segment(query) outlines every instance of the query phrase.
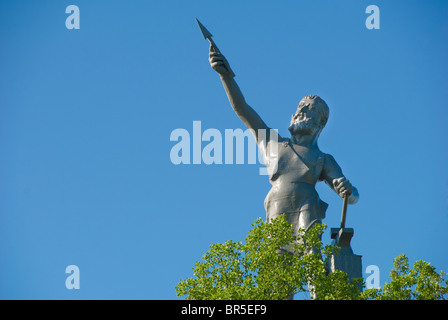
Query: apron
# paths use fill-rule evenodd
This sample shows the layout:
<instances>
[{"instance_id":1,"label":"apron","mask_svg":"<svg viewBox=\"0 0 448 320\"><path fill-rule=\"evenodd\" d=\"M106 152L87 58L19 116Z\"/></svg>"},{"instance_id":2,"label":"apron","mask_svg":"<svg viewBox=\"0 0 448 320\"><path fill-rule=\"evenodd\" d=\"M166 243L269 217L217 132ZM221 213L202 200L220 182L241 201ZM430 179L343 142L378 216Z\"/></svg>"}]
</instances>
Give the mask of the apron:
<instances>
[{"instance_id":1,"label":"apron","mask_svg":"<svg viewBox=\"0 0 448 320\"><path fill-rule=\"evenodd\" d=\"M294 224L297 233L299 228L309 229L314 223L319 222L325 218L325 213L328 205L320 199L315 189L315 185L319 180L324 164L325 155L319 151L319 156L315 163L304 160L294 149L290 139L281 139L278 144L278 156L277 170L270 178L272 187L265 199L265 206L267 221L268 222L284 213L289 223Z\"/></svg>"}]
</instances>

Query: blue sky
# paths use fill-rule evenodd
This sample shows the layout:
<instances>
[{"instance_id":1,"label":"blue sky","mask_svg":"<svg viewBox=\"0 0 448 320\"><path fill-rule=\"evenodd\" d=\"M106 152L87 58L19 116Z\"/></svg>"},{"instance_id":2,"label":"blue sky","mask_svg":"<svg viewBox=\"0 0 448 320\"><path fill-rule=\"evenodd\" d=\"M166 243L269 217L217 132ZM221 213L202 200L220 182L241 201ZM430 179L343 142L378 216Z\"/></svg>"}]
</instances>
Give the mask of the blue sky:
<instances>
[{"instance_id":1,"label":"blue sky","mask_svg":"<svg viewBox=\"0 0 448 320\"><path fill-rule=\"evenodd\" d=\"M171 132L180 127L192 132L193 121L201 121L202 129L246 129L231 109L217 74L208 65L208 42L203 39L195 21L196 16L214 35L215 40L230 62L247 101L269 125L286 136L290 117L305 94L319 94L330 106L330 119L320 138L320 150L332 154L360 193L360 202L348 208L347 227L354 227L353 250L363 256L363 267L378 265L383 285L396 255L406 253L412 263L419 258L430 262L440 270L448 270L447 236L448 214L447 100L448 4L444 1L227 1L70 1L0 1L0 299L177 299L174 288L180 279L192 276L192 268L212 243L243 239L256 218L265 216L263 201L270 187L267 177L258 174L260 164L228 165L174 165L170 160ZM317 187L322 199L330 205L324 222L332 228L339 225L342 200L324 184ZM80 290L65 289L65 267L77 264L81 275ZM67 30L65 8L72 3L80 8L80 30ZM380 30L367 30L365 8L372 3L380 8ZM323 238L329 243L329 230Z\"/></svg>"}]
</instances>

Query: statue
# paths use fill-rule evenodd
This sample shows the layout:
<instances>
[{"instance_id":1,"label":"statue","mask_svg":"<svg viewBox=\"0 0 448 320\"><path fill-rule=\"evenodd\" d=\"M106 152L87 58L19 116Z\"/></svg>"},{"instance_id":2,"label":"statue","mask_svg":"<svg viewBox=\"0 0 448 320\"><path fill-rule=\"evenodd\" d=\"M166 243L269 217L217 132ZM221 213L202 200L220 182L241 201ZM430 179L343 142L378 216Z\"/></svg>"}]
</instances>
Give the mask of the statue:
<instances>
[{"instance_id":1,"label":"statue","mask_svg":"<svg viewBox=\"0 0 448 320\"><path fill-rule=\"evenodd\" d=\"M221 53L211 38L212 36L198 20L199 25L204 36L210 43L209 61L211 66L219 75L231 105L236 114L253 133L267 165L275 162L276 168L270 172L269 179L272 186L265 200L265 206L267 222L282 214L286 215L288 222L294 225L297 232L301 228L308 229L316 223L321 223L324 218L328 205L319 198L315 186L318 181L324 181L340 196L350 204L358 202L359 194L357 190L344 175L340 167L332 156L321 151L318 146L318 138L326 124L329 116L329 109L324 100L315 95L307 95L299 102L297 110L292 116L289 127L291 138L285 138L273 133L252 107L248 105L241 91L234 78L234 74L227 60ZM275 145L278 149L273 153L268 151Z\"/></svg>"}]
</instances>

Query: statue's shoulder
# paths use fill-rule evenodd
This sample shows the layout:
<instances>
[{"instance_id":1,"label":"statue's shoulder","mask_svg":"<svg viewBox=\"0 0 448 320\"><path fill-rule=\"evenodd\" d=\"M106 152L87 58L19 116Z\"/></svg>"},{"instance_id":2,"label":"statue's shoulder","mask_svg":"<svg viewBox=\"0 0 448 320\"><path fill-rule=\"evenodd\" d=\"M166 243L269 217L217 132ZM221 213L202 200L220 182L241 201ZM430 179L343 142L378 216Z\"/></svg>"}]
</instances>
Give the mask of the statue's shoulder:
<instances>
[{"instance_id":1,"label":"statue's shoulder","mask_svg":"<svg viewBox=\"0 0 448 320\"><path fill-rule=\"evenodd\" d=\"M291 143L290 139L288 138L284 138L279 134L277 130L271 129L267 131L267 133L268 141L278 143Z\"/></svg>"},{"instance_id":2,"label":"statue's shoulder","mask_svg":"<svg viewBox=\"0 0 448 320\"><path fill-rule=\"evenodd\" d=\"M331 154L320 151L322 156L326 159L334 159L332 155Z\"/></svg>"},{"instance_id":3,"label":"statue's shoulder","mask_svg":"<svg viewBox=\"0 0 448 320\"><path fill-rule=\"evenodd\" d=\"M331 161L335 161L335 159L331 154L322 152L322 155L327 159Z\"/></svg>"},{"instance_id":4,"label":"statue's shoulder","mask_svg":"<svg viewBox=\"0 0 448 320\"><path fill-rule=\"evenodd\" d=\"M284 138L279 135L276 141L279 146L283 146L285 148L291 148L293 145L293 143L291 139L289 138Z\"/></svg>"},{"instance_id":5,"label":"statue's shoulder","mask_svg":"<svg viewBox=\"0 0 448 320\"><path fill-rule=\"evenodd\" d=\"M337 162L333 156L331 154L322 152L323 157L324 161L324 166L328 168L331 167L329 168L333 167L337 168L340 166L337 163Z\"/></svg>"}]
</instances>

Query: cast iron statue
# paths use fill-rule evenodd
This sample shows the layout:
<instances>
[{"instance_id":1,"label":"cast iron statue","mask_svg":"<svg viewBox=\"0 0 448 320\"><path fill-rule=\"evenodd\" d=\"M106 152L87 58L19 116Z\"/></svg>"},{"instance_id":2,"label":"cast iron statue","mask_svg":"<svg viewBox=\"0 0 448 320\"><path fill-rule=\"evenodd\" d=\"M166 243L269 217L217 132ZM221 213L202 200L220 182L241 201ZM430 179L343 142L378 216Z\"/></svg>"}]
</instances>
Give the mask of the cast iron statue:
<instances>
[{"instance_id":1,"label":"cast iron statue","mask_svg":"<svg viewBox=\"0 0 448 320\"><path fill-rule=\"evenodd\" d=\"M211 34L198 22L204 37L210 41L210 49L209 60L212 68L219 74L232 108L245 125L253 132L258 145L265 159L266 165L272 167L275 163L275 169L269 171L269 179L272 186L265 200L265 205L267 222L282 214L286 215L288 222L295 226L296 231L300 228L309 229L314 223L320 223L325 217L325 213L328 205L320 199L315 187L317 182L324 181L342 198L347 197L348 204L353 204L358 201L359 195L357 190L344 175L340 167L332 156L321 151L318 146L318 138L326 124L329 116L329 109L324 100L315 95L307 95L299 102L297 110L292 116L289 128L291 138L285 138L273 133L253 108L248 105L234 78L234 74L227 60L221 53L211 38ZM271 148L277 148L273 153Z\"/></svg>"}]
</instances>

